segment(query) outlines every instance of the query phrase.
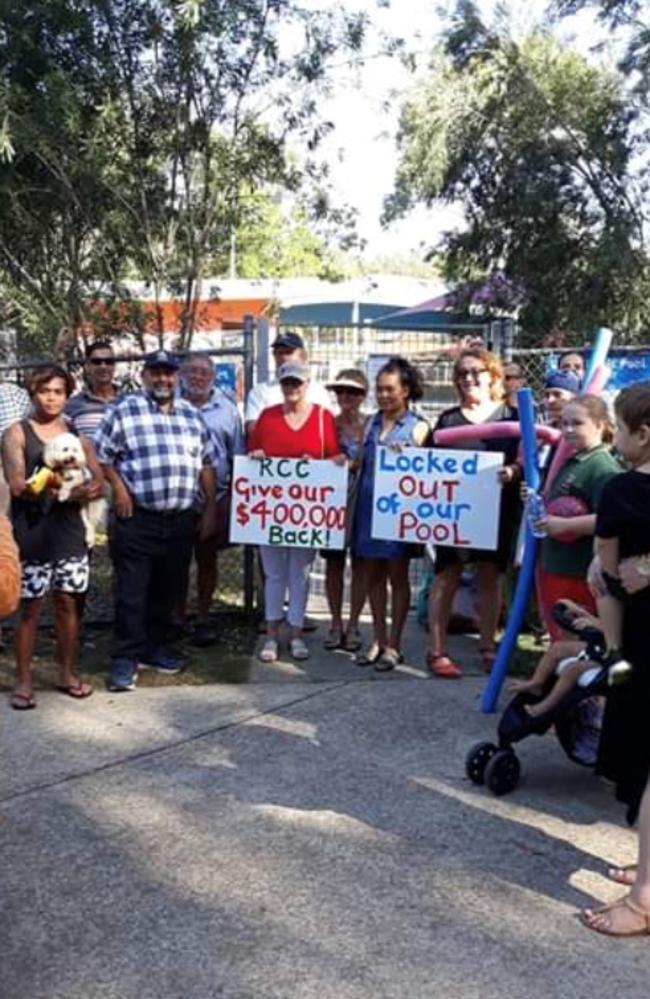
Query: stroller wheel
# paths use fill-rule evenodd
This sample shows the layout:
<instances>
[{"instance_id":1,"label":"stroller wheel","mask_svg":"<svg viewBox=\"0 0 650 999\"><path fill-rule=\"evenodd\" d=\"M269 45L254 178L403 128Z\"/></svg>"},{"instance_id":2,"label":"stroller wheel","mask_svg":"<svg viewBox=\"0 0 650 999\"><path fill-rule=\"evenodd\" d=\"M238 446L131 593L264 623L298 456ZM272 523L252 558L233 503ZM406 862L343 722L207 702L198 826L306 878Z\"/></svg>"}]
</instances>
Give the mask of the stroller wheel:
<instances>
[{"instance_id":1,"label":"stroller wheel","mask_svg":"<svg viewBox=\"0 0 650 999\"><path fill-rule=\"evenodd\" d=\"M521 769L519 760L516 755L510 748L506 750L500 750L493 755L485 768L484 779L486 785L497 796L505 795L513 790L519 783Z\"/></svg>"},{"instance_id":2,"label":"stroller wheel","mask_svg":"<svg viewBox=\"0 0 650 999\"><path fill-rule=\"evenodd\" d=\"M466 759L465 768L467 777L475 784L480 785L484 784L484 777L486 766L494 754L498 752L497 746L487 741L483 741L474 745L467 754Z\"/></svg>"}]
</instances>

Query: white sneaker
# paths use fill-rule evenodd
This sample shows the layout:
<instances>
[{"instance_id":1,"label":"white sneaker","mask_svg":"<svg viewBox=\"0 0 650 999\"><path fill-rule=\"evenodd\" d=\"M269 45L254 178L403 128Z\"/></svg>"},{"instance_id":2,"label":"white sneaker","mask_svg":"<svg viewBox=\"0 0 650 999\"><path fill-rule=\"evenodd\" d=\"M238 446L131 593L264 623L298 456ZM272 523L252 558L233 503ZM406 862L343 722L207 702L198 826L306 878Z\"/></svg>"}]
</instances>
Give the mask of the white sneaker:
<instances>
[{"instance_id":1,"label":"white sneaker","mask_svg":"<svg viewBox=\"0 0 650 999\"><path fill-rule=\"evenodd\" d=\"M278 657L278 641L271 639L267 639L259 653L259 660L265 663L271 663L276 661Z\"/></svg>"},{"instance_id":2,"label":"white sneaker","mask_svg":"<svg viewBox=\"0 0 650 999\"><path fill-rule=\"evenodd\" d=\"M309 658L310 653L308 648L302 638L296 637L291 639L290 644L290 652L292 657L297 660L305 660Z\"/></svg>"}]
</instances>

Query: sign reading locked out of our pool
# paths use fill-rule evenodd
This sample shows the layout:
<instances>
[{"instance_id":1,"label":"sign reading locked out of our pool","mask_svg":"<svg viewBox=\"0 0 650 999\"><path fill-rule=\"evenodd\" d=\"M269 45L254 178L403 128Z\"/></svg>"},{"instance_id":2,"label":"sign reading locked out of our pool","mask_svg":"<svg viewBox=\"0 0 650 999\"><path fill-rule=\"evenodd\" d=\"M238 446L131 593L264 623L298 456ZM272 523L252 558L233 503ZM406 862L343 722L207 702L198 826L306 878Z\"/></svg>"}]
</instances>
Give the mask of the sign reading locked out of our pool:
<instances>
[{"instance_id":1,"label":"sign reading locked out of our pool","mask_svg":"<svg viewBox=\"0 0 650 999\"><path fill-rule=\"evenodd\" d=\"M345 544L345 532L348 470L330 460L275 458L253 459L237 456L234 461L230 531L230 541L237 543L332 549L342 549Z\"/></svg>"},{"instance_id":2,"label":"sign reading locked out of our pool","mask_svg":"<svg viewBox=\"0 0 650 999\"><path fill-rule=\"evenodd\" d=\"M443 449L405 448L399 451L386 447L377 448L374 487L372 533L374 538L407 542L495 550L497 546L501 489L497 474L503 463L503 455L499 452L483 452Z\"/></svg>"}]
</instances>

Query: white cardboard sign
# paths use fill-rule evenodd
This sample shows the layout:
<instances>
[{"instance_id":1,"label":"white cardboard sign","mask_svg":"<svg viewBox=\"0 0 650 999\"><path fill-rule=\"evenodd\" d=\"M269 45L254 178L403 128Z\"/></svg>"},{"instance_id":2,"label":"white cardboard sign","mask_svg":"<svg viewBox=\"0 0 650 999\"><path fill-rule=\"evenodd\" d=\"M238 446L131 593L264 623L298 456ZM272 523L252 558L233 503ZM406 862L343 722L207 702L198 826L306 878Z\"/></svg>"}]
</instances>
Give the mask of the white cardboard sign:
<instances>
[{"instance_id":1,"label":"white cardboard sign","mask_svg":"<svg viewBox=\"0 0 650 999\"><path fill-rule=\"evenodd\" d=\"M237 455L234 460L230 530L230 541L236 543L331 549L344 549L347 497L347 466L339 466L331 460L276 458L253 459Z\"/></svg>"},{"instance_id":2,"label":"white cardboard sign","mask_svg":"<svg viewBox=\"0 0 650 999\"><path fill-rule=\"evenodd\" d=\"M380 539L492 550L497 549L501 488L496 475L504 458L503 453L444 449L405 448L398 452L386 447L378 447L376 459L373 503L372 536Z\"/></svg>"}]
</instances>

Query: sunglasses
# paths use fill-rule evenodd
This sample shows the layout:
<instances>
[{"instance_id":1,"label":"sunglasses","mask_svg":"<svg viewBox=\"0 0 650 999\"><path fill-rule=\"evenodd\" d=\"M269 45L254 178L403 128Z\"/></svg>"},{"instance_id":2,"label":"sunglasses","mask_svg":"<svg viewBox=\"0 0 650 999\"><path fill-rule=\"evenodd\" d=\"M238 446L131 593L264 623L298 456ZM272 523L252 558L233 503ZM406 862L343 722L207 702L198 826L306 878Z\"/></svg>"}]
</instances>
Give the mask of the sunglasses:
<instances>
[{"instance_id":1,"label":"sunglasses","mask_svg":"<svg viewBox=\"0 0 650 999\"><path fill-rule=\"evenodd\" d=\"M115 366L115 360L107 358L91 358L89 363L93 366Z\"/></svg>"},{"instance_id":2,"label":"sunglasses","mask_svg":"<svg viewBox=\"0 0 650 999\"><path fill-rule=\"evenodd\" d=\"M364 396L366 394L364 390L360 388L356 389L349 387L339 387L334 389L336 396L341 395Z\"/></svg>"},{"instance_id":3,"label":"sunglasses","mask_svg":"<svg viewBox=\"0 0 650 999\"><path fill-rule=\"evenodd\" d=\"M305 384L302 380L295 378L283 378L280 384L282 388L296 388L301 386Z\"/></svg>"},{"instance_id":4,"label":"sunglasses","mask_svg":"<svg viewBox=\"0 0 650 999\"><path fill-rule=\"evenodd\" d=\"M520 374L519 375L511 374L507 374L504 376L506 381L511 380L523 380L524 376Z\"/></svg>"},{"instance_id":5,"label":"sunglasses","mask_svg":"<svg viewBox=\"0 0 650 999\"><path fill-rule=\"evenodd\" d=\"M483 368L481 369L473 368L471 369L463 369L457 372L457 379L460 381L469 379L477 383L480 381L481 374L486 373L487 369Z\"/></svg>"}]
</instances>

